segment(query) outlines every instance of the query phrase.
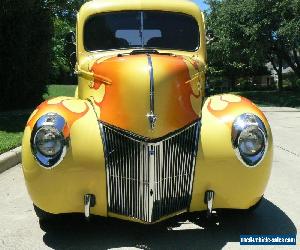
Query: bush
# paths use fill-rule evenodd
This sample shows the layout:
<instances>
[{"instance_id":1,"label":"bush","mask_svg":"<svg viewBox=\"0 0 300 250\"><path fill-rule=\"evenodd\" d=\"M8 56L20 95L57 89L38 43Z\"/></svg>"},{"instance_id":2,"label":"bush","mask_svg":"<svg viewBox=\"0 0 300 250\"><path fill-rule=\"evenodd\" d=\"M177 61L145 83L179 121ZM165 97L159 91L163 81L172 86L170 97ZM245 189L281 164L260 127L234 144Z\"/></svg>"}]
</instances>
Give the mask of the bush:
<instances>
[{"instance_id":1,"label":"bush","mask_svg":"<svg viewBox=\"0 0 300 250\"><path fill-rule=\"evenodd\" d=\"M242 91L246 91L253 90L253 84L247 79L239 79L239 81L236 87L237 90Z\"/></svg>"},{"instance_id":2,"label":"bush","mask_svg":"<svg viewBox=\"0 0 300 250\"><path fill-rule=\"evenodd\" d=\"M299 92L300 88L300 79L297 79L295 83L295 87L297 91L298 90Z\"/></svg>"},{"instance_id":3,"label":"bush","mask_svg":"<svg viewBox=\"0 0 300 250\"><path fill-rule=\"evenodd\" d=\"M1 4L0 13L0 66L1 70L0 79L0 110L18 109L23 108L32 107L39 103L42 99L42 95L46 90L46 86L48 82L50 69L50 52L51 46L52 26L50 10L45 7L45 1L41 0L3 0Z\"/></svg>"},{"instance_id":4,"label":"bush","mask_svg":"<svg viewBox=\"0 0 300 250\"><path fill-rule=\"evenodd\" d=\"M298 77L297 79L297 75L293 72L289 72L283 75L283 77L284 80L283 81L284 89L287 90L299 90L299 86L300 87L297 83Z\"/></svg>"}]
</instances>

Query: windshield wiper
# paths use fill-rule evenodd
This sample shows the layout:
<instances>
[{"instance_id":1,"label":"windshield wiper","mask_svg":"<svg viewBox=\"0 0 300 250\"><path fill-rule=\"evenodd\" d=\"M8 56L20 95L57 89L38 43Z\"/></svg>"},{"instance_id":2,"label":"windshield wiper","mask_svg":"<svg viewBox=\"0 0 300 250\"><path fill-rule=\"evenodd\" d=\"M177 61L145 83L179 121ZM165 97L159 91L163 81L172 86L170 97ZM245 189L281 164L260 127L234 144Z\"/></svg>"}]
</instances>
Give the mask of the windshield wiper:
<instances>
[{"instance_id":1,"label":"windshield wiper","mask_svg":"<svg viewBox=\"0 0 300 250\"><path fill-rule=\"evenodd\" d=\"M134 49L136 50L132 50L129 54L131 55L144 54L152 54L167 55L173 56L175 54L164 52L159 52L158 50L154 49Z\"/></svg>"},{"instance_id":2,"label":"windshield wiper","mask_svg":"<svg viewBox=\"0 0 300 250\"><path fill-rule=\"evenodd\" d=\"M161 55L176 56L175 54L166 52L159 52L158 50L154 49L135 49L133 50L129 53L125 52L127 53L120 53L116 55L119 57L121 57L125 55L131 55L148 54L154 54Z\"/></svg>"},{"instance_id":3,"label":"windshield wiper","mask_svg":"<svg viewBox=\"0 0 300 250\"><path fill-rule=\"evenodd\" d=\"M153 49L136 49L134 50L133 50L129 53L130 55L143 54L159 54L159 52L157 50Z\"/></svg>"}]
</instances>

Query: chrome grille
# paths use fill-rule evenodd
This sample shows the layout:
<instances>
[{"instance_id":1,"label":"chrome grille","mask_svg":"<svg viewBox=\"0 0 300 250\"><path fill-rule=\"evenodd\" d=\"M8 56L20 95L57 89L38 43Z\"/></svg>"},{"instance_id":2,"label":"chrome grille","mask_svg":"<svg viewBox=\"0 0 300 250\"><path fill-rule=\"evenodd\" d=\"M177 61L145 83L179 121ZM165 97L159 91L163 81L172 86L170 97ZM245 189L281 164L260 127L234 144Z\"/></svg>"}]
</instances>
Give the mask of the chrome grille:
<instances>
[{"instance_id":1,"label":"chrome grille","mask_svg":"<svg viewBox=\"0 0 300 250\"><path fill-rule=\"evenodd\" d=\"M157 220L164 216L186 209L189 205L191 197L195 160L199 136L199 131L200 121L166 137L154 140L149 139L111 126L100 122L101 133L104 144L107 181L108 203L108 211L118 214L135 218L147 222L152 222Z\"/></svg>"}]
</instances>

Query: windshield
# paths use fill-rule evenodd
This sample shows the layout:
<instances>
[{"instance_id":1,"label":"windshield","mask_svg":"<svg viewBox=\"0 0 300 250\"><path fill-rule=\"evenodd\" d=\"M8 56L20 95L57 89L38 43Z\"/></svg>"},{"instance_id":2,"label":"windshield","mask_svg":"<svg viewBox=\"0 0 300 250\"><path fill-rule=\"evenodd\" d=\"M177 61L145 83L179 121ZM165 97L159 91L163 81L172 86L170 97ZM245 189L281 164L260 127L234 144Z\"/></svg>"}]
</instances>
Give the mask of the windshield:
<instances>
[{"instance_id":1,"label":"windshield","mask_svg":"<svg viewBox=\"0 0 300 250\"><path fill-rule=\"evenodd\" d=\"M119 12L105 13L92 16L86 21L84 29L84 45L86 50L90 51L116 49L139 48L148 48L169 49L191 51L195 51L199 46L199 29L196 20L191 16L183 14L171 12L151 11L123 11Z\"/></svg>"}]
</instances>

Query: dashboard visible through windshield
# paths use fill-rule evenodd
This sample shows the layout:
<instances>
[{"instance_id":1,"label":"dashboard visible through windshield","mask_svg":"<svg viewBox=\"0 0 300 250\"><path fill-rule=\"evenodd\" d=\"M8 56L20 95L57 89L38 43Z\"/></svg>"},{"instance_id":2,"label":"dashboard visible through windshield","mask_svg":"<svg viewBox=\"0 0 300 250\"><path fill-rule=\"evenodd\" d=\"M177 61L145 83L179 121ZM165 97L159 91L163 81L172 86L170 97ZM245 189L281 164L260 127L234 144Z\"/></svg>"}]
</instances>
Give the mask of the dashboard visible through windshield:
<instances>
[{"instance_id":1,"label":"dashboard visible through windshield","mask_svg":"<svg viewBox=\"0 0 300 250\"><path fill-rule=\"evenodd\" d=\"M124 11L120 12L115 12L98 14L91 17L86 21L84 28L84 46L87 51L92 51L116 49L127 49L131 48L136 49L144 48L149 49L153 48L191 51L195 51L199 46L199 28L196 20L191 16L179 13L158 11Z\"/></svg>"}]
</instances>

